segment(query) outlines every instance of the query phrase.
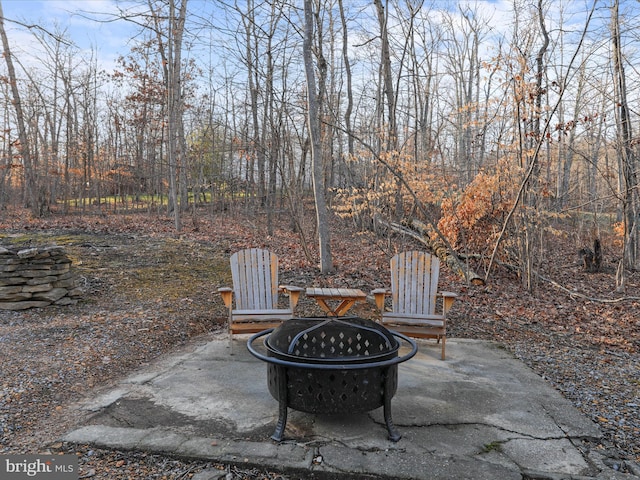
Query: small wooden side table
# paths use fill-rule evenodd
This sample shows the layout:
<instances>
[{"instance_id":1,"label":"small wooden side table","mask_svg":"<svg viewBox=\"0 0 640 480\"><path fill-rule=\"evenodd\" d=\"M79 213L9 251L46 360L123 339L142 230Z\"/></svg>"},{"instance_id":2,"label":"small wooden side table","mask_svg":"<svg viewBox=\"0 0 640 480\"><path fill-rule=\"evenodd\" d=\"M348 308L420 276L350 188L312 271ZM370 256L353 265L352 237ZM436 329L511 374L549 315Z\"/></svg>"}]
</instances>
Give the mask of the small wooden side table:
<instances>
[{"instance_id":1,"label":"small wooden side table","mask_svg":"<svg viewBox=\"0 0 640 480\"><path fill-rule=\"evenodd\" d=\"M366 301L366 295L361 289L335 288L312 288L306 288L306 296L313 298L324 311L330 316L342 316L357 302L362 302ZM340 303L334 309L326 302L332 302L337 301Z\"/></svg>"}]
</instances>

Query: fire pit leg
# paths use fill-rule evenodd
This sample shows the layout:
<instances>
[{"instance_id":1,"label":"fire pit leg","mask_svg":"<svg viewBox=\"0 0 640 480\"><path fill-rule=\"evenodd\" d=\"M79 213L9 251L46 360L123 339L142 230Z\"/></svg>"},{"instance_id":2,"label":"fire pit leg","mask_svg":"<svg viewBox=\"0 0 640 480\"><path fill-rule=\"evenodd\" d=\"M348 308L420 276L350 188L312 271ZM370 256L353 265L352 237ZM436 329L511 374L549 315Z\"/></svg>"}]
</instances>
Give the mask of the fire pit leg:
<instances>
[{"instance_id":1,"label":"fire pit leg","mask_svg":"<svg viewBox=\"0 0 640 480\"><path fill-rule=\"evenodd\" d=\"M395 443L401 439L401 434L396 429L393 423L391 413L391 399L393 395L393 388L391 380L390 382L389 368L387 368L384 373L385 377L384 384L384 407L383 405L384 413L384 418L388 432L388 439Z\"/></svg>"},{"instance_id":2,"label":"fire pit leg","mask_svg":"<svg viewBox=\"0 0 640 480\"><path fill-rule=\"evenodd\" d=\"M285 367L278 365L274 367L278 370L277 374L277 378L279 378L278 387L279 415L275 431L271 437L272 440L279 442L283 440L287 419L288 410L287 393L287 373Z\"/></svg>"}]
</instances>

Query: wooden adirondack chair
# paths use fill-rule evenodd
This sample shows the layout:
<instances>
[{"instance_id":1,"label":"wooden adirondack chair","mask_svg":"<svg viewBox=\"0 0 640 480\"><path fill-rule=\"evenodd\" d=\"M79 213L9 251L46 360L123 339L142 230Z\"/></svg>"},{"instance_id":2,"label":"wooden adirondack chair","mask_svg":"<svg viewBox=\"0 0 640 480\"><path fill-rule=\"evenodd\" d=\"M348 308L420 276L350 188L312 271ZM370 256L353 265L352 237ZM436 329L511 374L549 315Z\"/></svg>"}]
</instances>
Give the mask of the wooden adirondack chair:
<instances>
[{"instance_id":1,"label":"wooden adirondack chair","mask_svg":"<svg viewBox=\"0 0 640 480\"><path fill-rule=\"evenodd\" d=\"M440 262L437 257L424 252L412 251L395 255L390 261L391 277L391 289L377 289L372 291L377 306L382 312L381 320L384 325L391 329L412 337L423 338L436 338L442 345L441 359L445 360L446 328L446 315L457 295L452 292L437 292ZM386 295L391 295L392 301L391 311L385 311L385 299ZM441 305L441 313L436 314L436 302L438 297L442 298Z\"/></svg>"},{"instance_id":2,"label":"wooden adirondack chair","mask_svg":"<svg viewBox=\"0 0 640 480\"><path fill-rule=\"evenodd\" d=\"M278 286L278 256L264 249L251 248L236 252L230 258L233 284L233 288L223 287L218 289L229 312L228 328L230 336L237 333L254 333L277 326L284 320L292 318L302 288L293 286ZM278 300L280 292L289 296L289 308L278 308ZM235 308L233 308L233 299L235 295Z\"/></svg>"}]
</instances>

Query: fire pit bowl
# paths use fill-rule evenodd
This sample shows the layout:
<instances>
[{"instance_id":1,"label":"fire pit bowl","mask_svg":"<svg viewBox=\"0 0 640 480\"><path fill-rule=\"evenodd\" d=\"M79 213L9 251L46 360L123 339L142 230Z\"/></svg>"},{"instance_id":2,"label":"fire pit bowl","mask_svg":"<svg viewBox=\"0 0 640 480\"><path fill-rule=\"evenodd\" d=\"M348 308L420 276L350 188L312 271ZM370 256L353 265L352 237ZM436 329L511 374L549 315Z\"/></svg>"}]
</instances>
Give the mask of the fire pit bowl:
<instances>
[{"instance_id":1,"label":"fire pit bowl","mask_svg":"<svg viewBox=\"0 0 640 480\"><path fill-rule=\"evenodd\" d=\"M272 439L279 441L283 440L288 408L314 414L362 413L384 406L384 416L390 440L398 441L401 437L393 425L390 406L397 389L397 365L413 357L417 351L416 343L409 338L372 321L356 317L325 317L321 318L295 318L284 322L280 326L257 333L248 340L247 347L251 354L268 364L267 373L268 387L271 394L279 403L279 419ZM410 352L402 356L397 355L403 341L411 346ZM263 336L263 354L256 349L253 344Z\"/></svg>"}]
</instances>

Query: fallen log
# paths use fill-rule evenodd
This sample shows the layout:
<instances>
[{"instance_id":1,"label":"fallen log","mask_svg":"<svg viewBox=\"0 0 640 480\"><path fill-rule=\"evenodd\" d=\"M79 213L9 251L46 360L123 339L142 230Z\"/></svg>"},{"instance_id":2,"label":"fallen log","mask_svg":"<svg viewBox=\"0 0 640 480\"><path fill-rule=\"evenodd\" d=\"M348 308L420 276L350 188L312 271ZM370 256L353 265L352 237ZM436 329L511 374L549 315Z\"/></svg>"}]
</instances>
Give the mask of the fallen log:
<instances>
[{"instance_id":1,"label":"fallen log","mask_svg":"<svg viewBox=\"0 0 640 480\"><path fill-rule=\"evenodd\" d=\"M429 234L428 228L424 223L414 219L408 219L403 226L396 223L387 224L388 227L395 231L408 235L427 246L430 251L434 254L454 272L472 284L477 285L485 285L484 278L469 269L468 265L460 261L458 257L453 254L439 238L432 238Z\"/></svg>"}]
</instances>

